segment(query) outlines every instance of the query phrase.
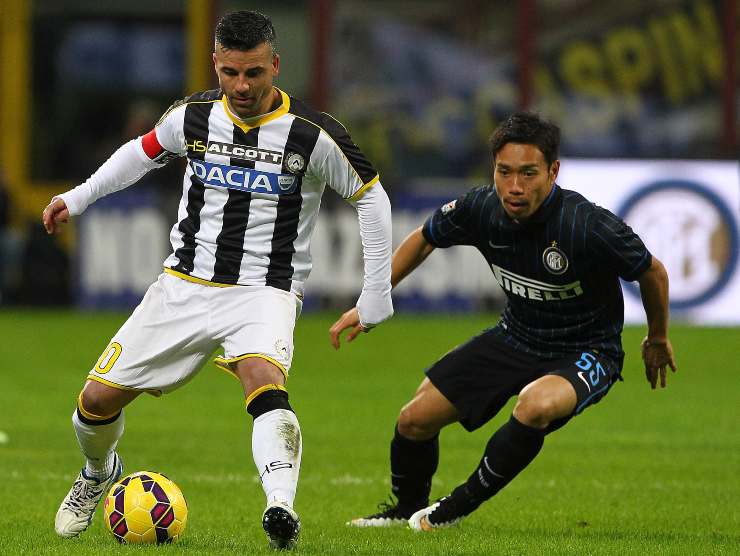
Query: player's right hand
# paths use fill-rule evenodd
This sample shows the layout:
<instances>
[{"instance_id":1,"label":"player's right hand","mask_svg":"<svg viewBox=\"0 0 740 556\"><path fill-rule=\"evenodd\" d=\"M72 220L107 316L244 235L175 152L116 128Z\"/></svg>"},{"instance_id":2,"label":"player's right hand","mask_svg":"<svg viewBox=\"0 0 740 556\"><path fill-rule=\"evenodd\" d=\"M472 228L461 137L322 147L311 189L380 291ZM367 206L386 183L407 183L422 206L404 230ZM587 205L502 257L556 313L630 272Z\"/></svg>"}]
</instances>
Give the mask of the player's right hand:
<instances>
[{"instance_id":1,"label":"player's right hand","mask_svg":"<svg viewBox=\"0 0 740 556\"><path fill-rule=\"evenodd\" d=\"M47 234L54 234L58 232L59 228L58 224L63 223L67 223L69 219L69 211L64 200L58 197L54 197L44 210L42 214L42 221Z\"/></svg>"},{"instance_id":2,"label":"player's right hand","mask_svg":"<svg viewBox=\"0 0 740 556\"><path fill-rule=\"evenodd\" d=\"M329 331L330 341L335 350L338 350L340 346L340 336L343 331L351 327L351 329L345 340L349 343L362 332L369 331L360 322L359 313L356 306L343 314L331 327Z\"/></svg>"}]
</instances>

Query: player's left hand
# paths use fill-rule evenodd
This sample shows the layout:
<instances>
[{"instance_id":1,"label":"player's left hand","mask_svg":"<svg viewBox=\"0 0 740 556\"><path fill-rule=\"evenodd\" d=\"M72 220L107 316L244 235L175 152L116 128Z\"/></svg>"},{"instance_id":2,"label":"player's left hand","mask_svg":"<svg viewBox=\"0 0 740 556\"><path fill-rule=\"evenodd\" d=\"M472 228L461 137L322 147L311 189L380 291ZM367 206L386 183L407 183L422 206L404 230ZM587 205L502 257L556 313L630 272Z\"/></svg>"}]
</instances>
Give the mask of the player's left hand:
<instances>
[{"instance_id":1,"label":"player's left hand","mask_svg":"<svg viewBox=\"0 0 740 556\"><path fill-rule=\"evenodd\" d=\"M660 384L661 388L666 388L666 383L667 367L670 367L673 372L677 371L671 344L668 339L658 342L652 341L645 337L641 344L641 353L645 367L646 377L652 389L656 388L659 375L660 379Z\"/></svg>"},{"instance_id":2,"label":"player's left hand","mask_svg":"<svg viewBox=\"0 0 740 556\"><path fill-rule=\"evenodd\" d=\"M351 327L351 329L346 338L347 343L352 341L362 332L368 332L369 329L360 324L358 309L354 307L343 314L329 329L330 341L335 350L338 350L340 346L340 336L343 331Z\"/></svg>"},{"instance_id":3,"label":"player's left hand","mask_svg":"<svg viewBox=\"0 0 740 556\"><path fill-rule=\"evenodd\" d=\"M67 223L70 216L69 211L64 200L56 196L45 208L42 214L42 222L47 233L48 234L54 234L58 232L60 223Z\"/></svg>"}]
</instances>

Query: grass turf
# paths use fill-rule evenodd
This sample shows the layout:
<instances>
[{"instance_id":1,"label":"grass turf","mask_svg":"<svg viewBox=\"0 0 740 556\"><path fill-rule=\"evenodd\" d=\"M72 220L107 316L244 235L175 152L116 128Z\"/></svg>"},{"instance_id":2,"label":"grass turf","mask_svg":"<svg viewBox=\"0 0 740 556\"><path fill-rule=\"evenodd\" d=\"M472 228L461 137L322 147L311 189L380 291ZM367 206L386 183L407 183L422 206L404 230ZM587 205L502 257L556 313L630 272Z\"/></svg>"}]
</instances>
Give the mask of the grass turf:
<instances>
[{"instance_id":1,"label":"grass turf","mask_svg":"<svg viewBox=\"0 0 740 556\"><path fill-rule=\"evenodd\" d=\"M357 530L343 525L349 518L372 512L388 492L388 445L399 407L411 397L426 365L494 320L490 316L398 317L335 354L328 344L327 330L335 315L309 315L299 321L290 391L292 404L300 418L304 437L304 456L296 506L304 526L297 554L573 554L740 554L740 433L738 427L738 377L740 373L740 332L736 329L672 328L679 369L665 390L651 391L643 376L637 349L642 331L628 328L624 336L626 352L625 382L617 385L603 401L548 438L540 455L512 484L456 528L424 536L405 529ZM164 546L119 546L103 527L100 508L90 529L76 540L57 539L53 530L54 513L82 464L69 420L84 376L126 315L23 311L0 313L0 428L9 438L0 448L0 554L180 554L269 553L259 521L265 502L251 458L249 423L238 382L209 364L189 385L159 400L144 395L126 410L126 432L119 446L127 472L150 469L164 472L180 485L190 505L188 529L179 544ZM440 466L433 487L433 496L443 496L472 471L490 434L507 418L508 409L473 435L454 425L442 433Z\"/></svg>"}]
</instances>

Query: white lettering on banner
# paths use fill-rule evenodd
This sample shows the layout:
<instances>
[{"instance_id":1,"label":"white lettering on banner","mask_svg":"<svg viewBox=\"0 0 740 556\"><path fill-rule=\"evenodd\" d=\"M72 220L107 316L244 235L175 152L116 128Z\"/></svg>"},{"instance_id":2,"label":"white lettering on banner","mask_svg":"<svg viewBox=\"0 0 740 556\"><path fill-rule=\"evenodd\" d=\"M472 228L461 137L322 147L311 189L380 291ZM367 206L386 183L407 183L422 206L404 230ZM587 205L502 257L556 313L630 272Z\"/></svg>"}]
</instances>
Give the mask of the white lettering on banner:
<instances>
[{"instance_id":1,"label":"white lettering on banner","mask_svg":"<svg viewBox=\"0 0 740 556\"><path fill-rule=\"evenodd\" d=\"M80 239L81 262L80 277L83 290L90 295L116 295L127 291L141 296L162 270L162 262L167 254L167 225L162 214L151 207L127 211L98 209L89 211L82 220Z\"/></svg>"}]
</instances>

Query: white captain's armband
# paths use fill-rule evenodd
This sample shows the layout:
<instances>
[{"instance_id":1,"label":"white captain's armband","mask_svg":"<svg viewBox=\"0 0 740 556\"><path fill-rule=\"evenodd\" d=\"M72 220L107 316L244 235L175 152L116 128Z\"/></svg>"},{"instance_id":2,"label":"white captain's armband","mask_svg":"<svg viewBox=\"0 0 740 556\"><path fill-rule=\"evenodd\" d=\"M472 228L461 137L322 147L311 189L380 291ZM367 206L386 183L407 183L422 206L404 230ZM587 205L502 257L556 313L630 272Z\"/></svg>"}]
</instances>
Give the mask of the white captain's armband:
<instances>
[{"instance_id":1,"label":"white captain's armband","mask_svg":"<svg viewBox=\"0 0 740 556\"><path fill-rule=\"evenodd\" d=\"M141 145L146 155L153 161L160 165L164 165L174 159L179 157L179 155L164 149L157 138L155 129L153 129L141 138Z\"/></svg>"}]
</instances>

